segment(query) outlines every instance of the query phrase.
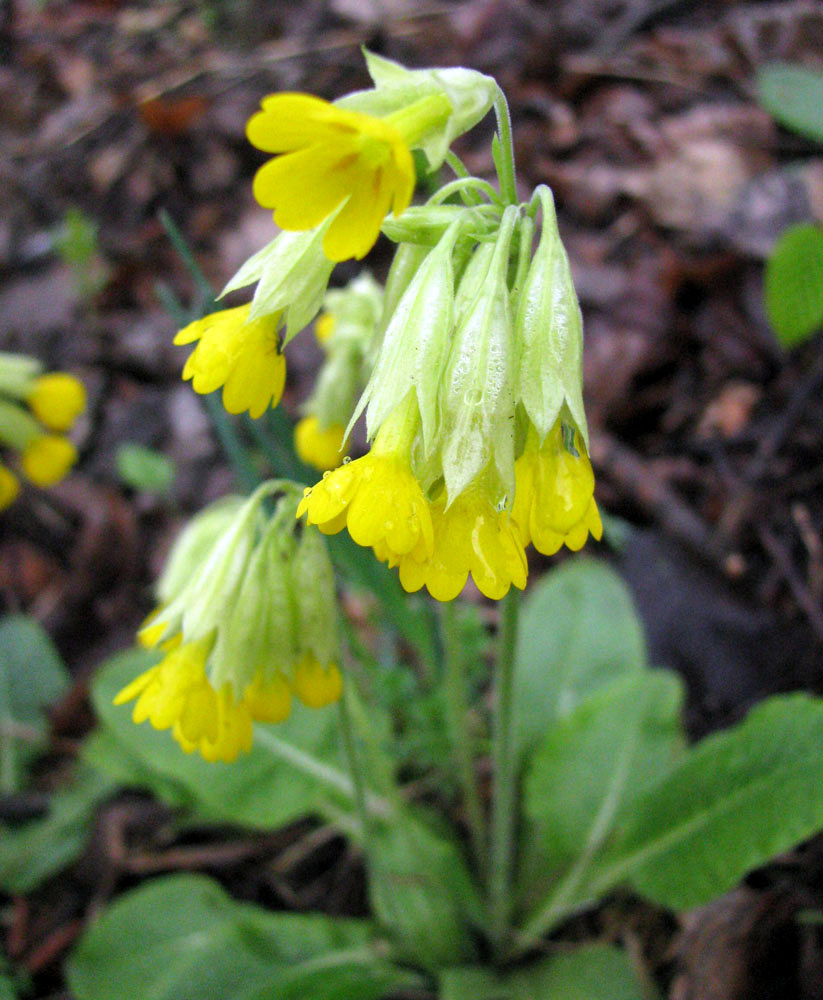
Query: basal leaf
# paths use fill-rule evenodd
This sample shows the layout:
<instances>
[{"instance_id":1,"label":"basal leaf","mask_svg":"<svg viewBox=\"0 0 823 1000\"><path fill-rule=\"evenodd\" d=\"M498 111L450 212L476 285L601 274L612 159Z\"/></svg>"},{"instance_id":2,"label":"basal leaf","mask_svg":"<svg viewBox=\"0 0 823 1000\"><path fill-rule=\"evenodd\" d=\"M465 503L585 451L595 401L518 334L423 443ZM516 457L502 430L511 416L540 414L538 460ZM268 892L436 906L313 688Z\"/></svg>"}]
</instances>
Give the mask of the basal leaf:
<instances>
[{"instance_id":1,"label":"basal leaf","mask_svg":"<svg viewBox=\"0 0 823 1000\"><path fill-rule=\"evenodd\" d=\"M619 675L639 671L647 663L642 629L625 586L617 575L604 563L581 557L551 572L530 591L522 612L516 657L514 689L517 744L521 754L540 740L549 725L568 714L586 696Z\"/></svg>"},{"instance_id":2,"label":"basal leaf","mask_svg":"<svg viewBox=\"0 0 823 1000\"><path fill-rule=\"evenodd\" d=\"M57 700L69 686L69 676L60 656L47 633L34 619L21 615L11 615L0 620L0 794L18 791L23 785L27 763L42 749L48 726L42 710Z\"/></svg>"},{"instance_id":3,"label":"basal leaf","mask_svg":"<svg viewBox=\"0 0 823 1000\"><path fill-rule=\"evenodd\" d=\"M772 698L755 708L741 724L703 740L663 781L639 797L599 861L590 884L594 895L625 882L658 903L678 910L702 905L731 888L747 872L814 834L823 827L823 700L800 694Z\"/></svg>"},{"instance_id":4,"label":"basal leaf","mask_svg":"<svg viewBox=\"0 0 823 1000\"><path fill-rule=\"evenodd\" d=\"M111 778L87 767L82 767L73 783L53 794L47 816L19 825L0 824L0 887L8 892L26 893L37 887L41 882L73 861L83 850L88 840L95 811L100 802L115 792L116 784Z\"/></svg>"},{"instance_id":5,"label":"basal leaf","mask_svg":"<svg viewBox=\"0 0 823 1000\"><path fill-rule=\"evenodd\" d=\"M646 1000L649 994L641 987L625 953L613 947L595 944L576 949L525 967L502 978L490 970L481 967L450 969L442 974L440 1000L564 1000Z\"/></svg>"},{"instance_id":6,"label":"basal leaf","mask_svg":"<svg viewBox=\"0 0 823 1000\"><path fill-rule=\"evenodd\" d=\"M551 727L529 761L524 781L524 809L529 821L524 832L524 891L550 881L553 887L540 905L546 929L563 919L580 901L578 890L585 885L589 868L621 819L641 795L671 770L686 749L681 726L682 684L673 673L651 670L622 676L588 697L568 716Z\"/></svg>"},{"instance_id":7,"label":"basal leaf","mask_svg":"<svg viewBox=\"0 0 823 1000\"><path fill-rule=\"evenodd\" d=\"M383 991L410 979L378 958L370 946L371 930L367 923L315 915L273 913L233 900L216 882L199 875L184 874L155 879L117 899L87 930L70 957L67 972L72 995L79 1000L121 1000L125 997L156 1000L296 1000L299 995L334 1000L344 995L334 989L334 982L351 983L357 974L366 985L363 997L376 1000L382 993L367 986L372 981ZM318 992L299 994L314 981Z\"/></svg>"}]
</instances>

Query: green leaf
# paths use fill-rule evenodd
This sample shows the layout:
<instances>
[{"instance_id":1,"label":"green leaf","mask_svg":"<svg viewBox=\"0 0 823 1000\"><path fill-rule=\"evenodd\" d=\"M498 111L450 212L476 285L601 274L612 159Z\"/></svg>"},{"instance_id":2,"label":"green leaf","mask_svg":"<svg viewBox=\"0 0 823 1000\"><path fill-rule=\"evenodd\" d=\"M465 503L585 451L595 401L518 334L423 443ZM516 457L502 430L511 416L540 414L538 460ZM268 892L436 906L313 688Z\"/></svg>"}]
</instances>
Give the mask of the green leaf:
<instances>
[{"instance_id":1,"label":"green leaf","mask_svg":"<svg viewBox=\"0 0 823 1000\"><path fill-rule=\"evenodd\" d=\"M116 791L116 783L108 777L86 767L81 767L77 776L71 784L55 793L52 797L48 814L44 817L19 825L0 825L0 887L8 892L28 893L47 878L68 865L83 851L91 833L92 821L98 804Z\"/></svg>"},{"instance_id":2,"label":"green leaf","mask_svg":"<svg viewBox=\"0 0 823 1000\"><path fill-rule=\"evenodd\" d=\"M27 765L42 748L48 731L48 724L42 710L56 701L68 688L70 678L60 656L46 632L34 619L21 615L11 615L0 620L0 794L18 791L23 785Z\"/></svg>"},{"instance_id":3,"label":"green leaf","mask_svg":"<svg viewBox=\"0 0 823 1000\"><path fill-rule=\"evenodd\" d=\"M18 995L15 987L14 980L0 972L0 1000L16 1000Z\"/></svg>"},{"instance_id":4,"label":"green leaf","mask_svg":"<svg viewBox=\"0 0 823 1000\"><path fill-rule=\"evenodd\" d=\"M776 63L765 67L758 73L757 82L760 101L779 123L803 136L823 143L823 73L796 65Z\"/></svg>"},{"instance_id":5,"label":"green leaf","mask_svg":"<svg viewBox=\"0 0 823 1000\"><path fill-rule=\"evenodd\" d=\"M171 487L175 474L175 466L171 459L159 452L135 443L124 443L117 449L116 462L118 474L124 484L140 491L163 493Z\"/></svg>"},{"instance_id":6,"label":"green leaf","mask_svg":"<svg viewBox=\"0 0 823 1000\"><path fill-rule=\"evenodd\" d=\"M639 797L601 859L590 885L595 896L620 883L627 883L656 902L674 909L685 909L707 903L735 885L743 875L823 828L823 700L799 694L771 698L753 710L741 724L702 741L662 782Z\"/></svg>"},{"instance_id":7,"label":"green leaf","mask_svg":"<svg viewBox=\"0 0 823 1000\"><path fill-rule=\"evenodd\" d=\"M564 564L548 574L530 592L523 606L516 654L514 688L516 729L516 741L521 755L538 742L550 724L570 713L584 697L621 675L640 671L647 661L642 629L627 589L615 572L604 563L584 557Z\"/></svg>"},{"instance_id":8,"label":"green leaf","mask_svg":"<svg viewBox=\"0 0 823 1000\"><path fill-rule=\"evenodd\" d=\"M524 889L545 884L545 873L557 873L548 896L536 907L543 912L541 928L544 933L568 915L581 901L577 891L585 885L588 869L624 814L630 810L641 794L671 771L686 749L680 722L683 697L682 684L676 675L660 670L624 675L588 697L571 714L550 729L529 762L524 785L524 809L531 822L524 833Z\"/></svg>"},{"instance_id":9,"label":"green leaf","mask_svg":"<svg viewBox=\"0 0 823 1000\"><path fill-rule=\"evenodd\" d=\"M185 874L156 879L119 898L87 930L67 962L68 983L76 1000L122 1000L123 996L151 1000L296 1000L299 995L341 1000L352 981L363 984L363 998L377 1000L385 991L409 983L411 977L379 959L370 946L370 926L363 922L312 915L272 913L234 900L216 883L203 876ZM317 993L300 993L312 983L318 987Z\"/></svg>"},{"instance_id":10,"label":"green leaf","mask_svg":"<svg viewBox=\"0 0 823 1000\"><path fill-rule=\"evenodd\" d=\"M120 767L151 783L149 787L166 802L191 808L203 818L261 829L272 829L317 811L330 798L340 797L340 788L334 789L335 776L348 787L348 778L342 772L334 706L317 710L295 704L291 718L275 727L259 727L252 751L230 764L205 762L198 754L186 755L167 731L157 732L147 723L134 725L129 706L113 706L116 693L157 660L156 654L138 650L115 656L103 666L92 684L93 705L107 735L104 743L90 749L90 760L100 754L100 766L112 773ZM321 762L321 770L315 779L283 760L283 754L291 753ZM125 762L113 760L115 745L121 749ZM322 780L325 767L331 776L329 781Z\"/></svg>"},{"instance_id":11,"label":"green leaf","mask_svg":"<svg viewBox=\"0 0 823 1000\"><path fill-rule=\"evenodd\" d=\"M809 223L789 227L780 237L766 265L764 295L767 314L781 345L785 348L791 348L804 342L823 325L823 228Z\"/></svg>"},{"instance_id":12,"label":"green leaf","mask_svg":"<svg viewBox=\"0 0 823 1000\"><path fill-rule=\"evenodd\" d=\"M613 947L596 944L582 947L566 954L558 955L522 969L502 978L485 968L450 969L442 974L440 1000L562 1000L639 1000L650 995L638 981L625 953Z\"/></svg>"},{"instance_id":13,"label":"green leaf","mask_svg":"<svg viewBox=\"0 0 823 1000\"><path fill-rule=\"evenodd\" d=\"M425 968L434 969L468 960L475 954L470 926L480 921L477 896L457 842L446 831L437 829L421 810L408 807L396 812L389 823L372 826L368 859L372 867L370 894L373 910L381 926L392 932L397 943L415 963Z\"/></svg>"}]
</instances>

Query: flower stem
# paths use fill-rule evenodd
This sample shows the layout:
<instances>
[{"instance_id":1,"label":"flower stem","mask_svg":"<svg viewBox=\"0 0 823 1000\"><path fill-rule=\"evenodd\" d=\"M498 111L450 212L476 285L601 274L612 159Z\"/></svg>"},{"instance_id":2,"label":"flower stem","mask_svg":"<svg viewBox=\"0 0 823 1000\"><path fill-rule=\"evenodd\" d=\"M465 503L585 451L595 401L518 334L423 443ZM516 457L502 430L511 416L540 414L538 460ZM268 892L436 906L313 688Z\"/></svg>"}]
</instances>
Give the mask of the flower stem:
<instances>
[{"instance_id":1,"label":"flower stem","mask_svg":"<svg viewBox=\"0 0 823 1000\"><path fill-rule=\"evenodd\" d=\"M446 602L441 607L441 620L445 667L444 678L444 691L448 725L459 780L467 813L473 853L480 872L485 871L486 862L485 824L471 750L471 737L468 725L468 705L464 673L465 663L461 653L461 647L454 602Z\"/></svg>"},{"instance_id":2,"label":"flower stem","mask_svg":"<svg viewBox=\"0 0 823 1000\"><path fill-rule=\"evenodd\" d=\"M494 771L491 838L491 864L489 884L490 910L490 931L493 947L498 957L502 957L506 949L511 911L511 890L515 844L517 795L513 732L514 727L513 698L514 661L519 611L519 592L512 587L502 604L496 671L496 699L492 750Z\"/></svg>"},{"instance_id":3,"label":"flower stem","mask_svg":"<svg viewBox=\"0 0 823 1000\"><path fill-rule=\"evenodd\" d=\"M503 201L509 204L517 204L514 155L510 113L508 103L502 90L498 87L494 106L496 118L501 157L499 182Z\"/></svg>"},{"instance_id":4,"label":"flower stem","mask_svg":"<svg viewBox=\"0 0 823 1000\"><path fill-rule=\"evenodd\" d=\"M340 726L344 752L351 778L354 794L354 802L362 832L362 839L364 854L368 867L370 856L369 846L370 836L370 820L364 778L359 755L355 743L353 722L348 699L348 690L350 681L346 680L338 705Z\"/></svg>"}]
</instances>

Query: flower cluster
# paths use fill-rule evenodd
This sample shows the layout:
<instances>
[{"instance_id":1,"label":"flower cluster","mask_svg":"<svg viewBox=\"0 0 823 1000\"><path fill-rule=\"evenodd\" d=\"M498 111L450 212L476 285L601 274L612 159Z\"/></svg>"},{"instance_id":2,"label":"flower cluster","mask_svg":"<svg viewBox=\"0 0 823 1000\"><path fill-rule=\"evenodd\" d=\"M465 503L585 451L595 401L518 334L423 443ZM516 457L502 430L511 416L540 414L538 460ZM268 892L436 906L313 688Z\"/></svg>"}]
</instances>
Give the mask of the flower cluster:
<instances>
[{"instance_id":1,"label":"flower cluster","mask_svg":"<svg viewBox=\"0 0 823 1000\"><path fill-rule=\"evenodd\" d=\"M148 720L158 730L169 729L185 752L198 752L209 761L230 761L251 748L252 722L281 722L290 714L292 695L316 709L339 699L342 686L334 613L335 599L333 574L323 540L316 532L295 530L295 493L290 484L272 516L264 513L264 500L285 484L265 483L247 500L231 496L205 510L190 522L173 549L157 588L159 604L138 635L142 645L159 650L163 658L117 694L116 705L136 699L132 715L136 724Z\"/></svg>"},{"instance_id":2,"label":"flower cluster","mask_svg":"<svg viewBox=\"0 0 823 1000\"><path fill-rule=\"evenodd\" d=\"M256 284L250 304L197 321L178 335L177 343L199 341L183 373L201 393L222 387L226 408L258 415L279 400L285 375L281 351L316 315L328 358L296 432L296 448L306 463L332 471L306 492L296 513L328 535L347 528L353 539L399 570L400 581L409 592L425 587L438 600L451 600L471 577L484 595L496 599L527 583L527 546L549 555L565 545L574 550L601 533L581 390L582 320L549 189L540 186L528 203L517 204L512 159L498 146L496 159L502 190L469 175L448 147L494 106L500 122L499 87L487 77L462 69L413 71L366 53L374 87L329 103L305 94L269 95L247 126L249 141L274 157L255 176L254 193L284 231L242 266L223 293ZM397 246L382 300L369 279L361 277L343 291L326 291L335 261L364 257L382 230ZM447 160L459 176L420 206L413 206L413 149L422 150L432 170ZM340 462L352 426L364 409L371 450L360 459ZM372 371L355 407L367 363Z\"/></svg>"},{"instance_id":3,"label":"flower cluster","mask_svg":"<svg viewBox=\"0 0 823 1000\"><path fill-rule=\"evenodd\" d=\"M512 585L523 589L527 576L526 548L531 542L540 553L554 554L562 545L578 550L590 534L599 538L603 529L593 496L594 478L587 453L587 431L581 393L582 322L549 191L541 187L530 206L507 206L493 231L478 238L482 220L471 206L431 216L429 232L439 218L442 232L397 293L390 278L386 295L397 302L386 324L372 374L354 416L365 408L372 447L368 454L334 471L306 493L297 512L328 534L346 528L357 543L372 547L379 558L399 567L400 581L409 592L425 586L436 599L450 600L462 590L469 574L484 595L500 599ZM542 228L536 250L533 246L538 206L542 212Z\"/></svg>"},{"instance_id":4,"label":"flower cluster","mask_svg":"<svg viewBox=\"0 0 823 1000\"><path fill-rule=\"evenodd\" d=\"M77 460L77 450L66 434L86 407L86 394L83 384L72 375L62 372L44 373L41 364L35 359L25 355L0 353L0 445L16 453L19 469L28 480L38 486L47 487L61 481ZM7 508L17 497L20 487L18 475L5 464L0 463L0 510Z\"/></svg>"}]
</instances>

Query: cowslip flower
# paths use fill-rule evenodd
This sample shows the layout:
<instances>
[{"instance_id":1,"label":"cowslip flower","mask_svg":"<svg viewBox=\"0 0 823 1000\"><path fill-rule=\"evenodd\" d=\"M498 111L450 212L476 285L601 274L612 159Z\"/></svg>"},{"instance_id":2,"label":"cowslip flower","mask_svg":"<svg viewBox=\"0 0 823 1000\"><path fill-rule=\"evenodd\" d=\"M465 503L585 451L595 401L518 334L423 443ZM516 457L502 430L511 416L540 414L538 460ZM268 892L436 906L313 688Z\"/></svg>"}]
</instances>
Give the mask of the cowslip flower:
<instances>
[{"instance_id":1,"label":"cowslip flower","mask_svg":"<svg viewBox=\"0 0 823 1000\"><path fill-rule=\"evenodd\" d=\"M66 437L48 434L40 434L30 440L21 453L21 465L26 478L39 487L50 487L62 480L77 461L77 450L73 443Z\"/></svg>"},{"instance_id":2,"label":"cowslip flower","mask_svg":"<svg viewBox=\"0 0 823 1000\"><path fill-rule=\"evenodd\" d=\"M410 204L415 184L414 163L405 136L390 120L343 109L308 94L286 93L264 97L261 110L248 121L247 136L254 147L277 155L257 171L253 188L255 199L264 207L274 210L274 222L284 230L299 231L315 228L337 212L323 239L323 250L331 262L364 257L376 241L383 219L390 209L399 216Z\"/></svg>"},{"instance_id":3,"label":"cowslip flower","mask_svg":"<svg viewBox=\"0 0 823 1000\"><path fill-rule=\"evenodd\" d=\"M431 505L433 532L432 554L428 559L418 560L415 553L408 554L399 561L400 582L406 591L413 592L425 585L432 597L440 601L451 601L462 591L470 574L481 593L495 601L505 596L512 584L521 590L525 587L528 569L524 548L515 524L506 510L500 511L493 506L481 488L475 486L461 494L447 507L445 493Z\"/></svg>"},{"instance_id":4,"label":"cowslip flower","mask_svg":"<svg viewBox=\"0 0 823 1000\"><path fill-rule=\"evenodd\" d=\"M297 510L297 517L307 513L307 523L317 525L324 534L336 533L346 527L354 541L363 546L374 548L379 558L393 562L414 550L427 559L431 556L433 545L432 521L428 503L410 465L411 446L416 434L419 417L412 393L383 425L371 449L367 454L328 473L313 487L306 490Z\"/></svg>"},{"instance_id":5,"label":"cowslip flower","mask_svg":"<svg viewBox=\"0 0 823 1000\"><path fill-rule=\"evenodd\" d=\"M115 697L115 705L135 701L132 717L136 724L147 720L158 730L168 729L185 752L199 752L206 760L230 762L251 747L253 722L278 723L289 716L293 694L309 707L319 708L339 698L343 683L337 664L337 641L334 620L334 580L324 544L317 532L304 532L299 541L294 534L296 497L290 487L271 517L263 515L262 501L283 484L266 483L244 502L234 497L209 508L191 522L173 550L157 589L161 603L137 635L142 645L162 652L162 659L131 682Z\"/></svg>"},{"instance_id":6,"label":"cowslip flower","mask_svg":"<svg viewBox=\"0 0 823 1000\"><path fill-rule=\"evenodd\" d=\"M223 405L229 413L249 412L251 417L258 418L271 406L277 406L285 386L286 364L278 343L279 312L253 320L249 318L251 305L246 305L210 314L186 326L174 338L174 345L186 345L197 341L197 345L185 364L182 376L184 380L191 380L194 390L201 394L211 393L222 386Z\"/></svg>"},{"instance_id":7,"label":"cowslip flower","mask_svg":"<svg viewBox=\"0 0 823 1000\"><path fill-rule=\"evenodd\" d=\"M15 476L13 472L4 465L0 464L0 511L7 509L14 501L17 497L19 493L20 487L19 479Z\"/></svg>"},{"instance_id":8,"label":"cowslip flower","mask_svg":"<svg viewBox=\"0 0 823 1000\"><path fill-rule=\"evenodd\" d=\"M564 545L575 552L582 547L590 534L598 541L602 536L602 524L594 495L594 476L581 433L559 419L542 444L534 427L530 427L524 451L515 464L516 490L511 517L518 527L523 544L533 543L537 551L551 556Z\"/></svg>"}]
</instances>

